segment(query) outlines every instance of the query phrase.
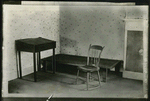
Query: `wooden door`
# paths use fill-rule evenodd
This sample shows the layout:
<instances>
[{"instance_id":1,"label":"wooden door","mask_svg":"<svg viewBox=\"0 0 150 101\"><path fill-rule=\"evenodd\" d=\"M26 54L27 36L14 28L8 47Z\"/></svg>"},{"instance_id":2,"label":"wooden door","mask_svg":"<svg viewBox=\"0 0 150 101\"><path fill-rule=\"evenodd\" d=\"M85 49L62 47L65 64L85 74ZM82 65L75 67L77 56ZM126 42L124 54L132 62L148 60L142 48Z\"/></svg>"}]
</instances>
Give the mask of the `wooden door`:
<instances>
[{"instance_id":1,"label":"wooden door","mask_svg":"<svg viewBox=\"0 0 150 101\"><path fill-rule=\"evenodd\" d=\"M143 31L136 31L128 30L127 33L127 49L126 53L127 51L126 56L126 66L125 70L128 71L138 72L142 73L143 71Z\"/></svg>"}]
</instances>

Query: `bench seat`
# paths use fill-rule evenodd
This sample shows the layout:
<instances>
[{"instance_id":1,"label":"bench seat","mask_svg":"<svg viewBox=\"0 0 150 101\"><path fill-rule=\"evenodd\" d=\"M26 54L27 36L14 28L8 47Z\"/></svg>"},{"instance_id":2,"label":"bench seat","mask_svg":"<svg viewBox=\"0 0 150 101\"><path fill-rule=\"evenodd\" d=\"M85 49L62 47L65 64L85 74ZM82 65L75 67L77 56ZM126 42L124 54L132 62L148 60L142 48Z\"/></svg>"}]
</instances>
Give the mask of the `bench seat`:
<instances>
[{"instance_id":1,"label":"bench seat","mask_svg":"<svg viewBox=\"0 0 150 101\"><path fill-rule=\"evenodd\" d=\"M64 54L58 54L54 57L56 57L56 71L60 72L64 72L68 70L68 72L71 71L69 72L74 71L76 74L77 70L77 66L81 66L86 65L87 59L87 57L81 56L72 55ZM118 75L121 66L121 62L123 61L119 60L105 59L101 58L100 63L100 68L106 69L110 69L115 68L116 75L117 73ZM42 59L41 59L43 66L46 66L47 61L48 62L50 66L52 59L52 57L47 57ZM68 67L67 69L67 66L70 66L71 68ZM50 69L49 67L48 69Z\"/></svg>"}]
</instances>

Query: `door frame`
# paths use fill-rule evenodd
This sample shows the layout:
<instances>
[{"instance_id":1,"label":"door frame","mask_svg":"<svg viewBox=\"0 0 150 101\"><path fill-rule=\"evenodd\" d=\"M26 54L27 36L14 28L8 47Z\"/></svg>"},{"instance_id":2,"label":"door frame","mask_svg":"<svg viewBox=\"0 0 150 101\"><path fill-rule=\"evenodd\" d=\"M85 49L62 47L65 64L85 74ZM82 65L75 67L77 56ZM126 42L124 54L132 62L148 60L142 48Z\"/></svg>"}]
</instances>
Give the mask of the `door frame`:
<instances>
[{"instance_id":1,"label":"door frame","mask_svg":"<svg viewBox=\"0 0 150 101\"><path fill-rule=\"evenodd\" d=\"M147 65L148 63L148 56L147 58L148 54L148 50L147 52L148 48L148 30L147 32L148 28L148 21L143 19L125 19L125 34L124 49L124 58L123 73L123 77L126 78L134 79L139 80L143 80L144 76L144 72L147 71L144 69L149 67ZM126 69L126 63L127 47L127 40L128 34L127 32L131 30L132 31L142 31L143 33L143 73L128 71L124 70Z\"/></svg>"}]
</instances>

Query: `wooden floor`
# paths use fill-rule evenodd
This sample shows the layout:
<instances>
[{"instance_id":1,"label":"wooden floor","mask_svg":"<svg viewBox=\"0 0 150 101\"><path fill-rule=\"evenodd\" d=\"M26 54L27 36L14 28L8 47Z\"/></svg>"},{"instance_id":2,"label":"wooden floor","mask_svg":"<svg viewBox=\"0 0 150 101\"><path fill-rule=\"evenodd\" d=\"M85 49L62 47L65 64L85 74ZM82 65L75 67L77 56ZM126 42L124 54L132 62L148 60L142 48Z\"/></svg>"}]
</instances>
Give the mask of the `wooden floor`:
<instances>
[{"instance_id":1,"label":"wooden floor","mask_svg":"<svg viewBox=\"0 0 150 101\"><path fill-rule=\"evenodd\" d=\"M143 98L143 85L142 81L138 81L129 79L125 79L114 74L116 73L112 72L109 72L107 84L106 82L101 82L101 87L94 89L90 89L89 91L85 90L86 86L86 85L83 79L84 79L84 74L79 75L83 78L78 82L80 83L76 84L76 77L77 76L64 73L60 73L56 72L56 74L52 74L51 72L37 72L37 82L34 82L33 75L33 73L25 76L24 75L23 79L16 79L9 81L9 93L12 94L17 94L19 97L19 94L23 94L20 96L27 96L34 97L47 96L53 94L54 99L55 98L60 97L81 97L88 98L86 97L99 98ZM93 86L98 85L98 81L96 80L95 80L90 83L90 87L94 88L93 87ZM93 74L93 76L94 76L96 77L97 76Z\"/></svg>"},{"instance_id":2,"label":"wooden floor","mask_svg":"<svg viewBox=\"0 0 150 101\"><path fill-rule=\"evenodd\" d=\"M24 78L22 79L16 79L9 81L9 87L8 85L9 93L10 94L17 94L17 96L34 97L49 97L49 95L53 94L53 98L64 97L79 97L88 98L86 97L95 98L143 98L143 82L141 81L134 80L122 78L122 72L119 72L120 75L116 75L116 72L109 70L108 75L107 82L102 82L105 78L105 69L102 68L100 71L101 77L101 87L94 89L93 90L93 86L95 86L99 84L97 80L97 79L93 79L91 83L90 82L90 87L91 89L89 91L85 90L86 86L86 84L84 80L86 78L86 74L84 72L80 72L80 79L78 84L76 84L76 78L77 70L76 66L71 63L78 64L86 64L86 59L85 57L81 57L71 56L71 60L69 55L61 55L61 57L56 55L56 60L59 60L60 60L58 64L58 61L56 63L56 70L57 70L56 74L52 74L51 69L51 64L50 60L47 64L48 66L48 71L46 72L42 71L38 71L37 74L37 82L34 82L34 74L32 73L22 77ZM113 60L102 59L104 63L109 63L113 61ZM94 73L92 75L96 77L98 76ZM51 57L47 59L51 59Z\"/></svg>"}]
</instances>

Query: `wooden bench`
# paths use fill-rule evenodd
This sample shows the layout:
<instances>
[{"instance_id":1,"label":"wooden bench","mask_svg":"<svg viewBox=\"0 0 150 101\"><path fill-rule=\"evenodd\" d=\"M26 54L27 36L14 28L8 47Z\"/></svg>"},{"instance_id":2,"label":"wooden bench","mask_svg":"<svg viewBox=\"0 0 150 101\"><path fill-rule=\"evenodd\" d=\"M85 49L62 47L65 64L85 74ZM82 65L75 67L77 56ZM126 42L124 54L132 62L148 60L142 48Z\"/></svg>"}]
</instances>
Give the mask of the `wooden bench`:
<instances>
[{"instance_id":1,"label":"wooden bench","mask_svg":"<svg viewBox=\"0 0 150 101\"><path fill-rule=\"evenodd\" d=\"M56 62L56 72L63 72L72 74L76 74L77 72L77 66L81 66L86 65L87 59L87 57L81 56L72 55L64 54L58 54L55 56ZM118 75L119 75L121 64L122 61L121 60L117 60L105 59L102 58L100 62L100 68L106 69L106 81L107 79L108 70L115 68L115 74ZM43 69L46 71L47 69L50 70L52 69L47 67L51 64L52 58L53 57L46 57L48 58L44 58L41 60L43 65Z\"/></svg>"}]
</instances>

